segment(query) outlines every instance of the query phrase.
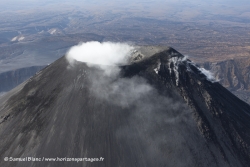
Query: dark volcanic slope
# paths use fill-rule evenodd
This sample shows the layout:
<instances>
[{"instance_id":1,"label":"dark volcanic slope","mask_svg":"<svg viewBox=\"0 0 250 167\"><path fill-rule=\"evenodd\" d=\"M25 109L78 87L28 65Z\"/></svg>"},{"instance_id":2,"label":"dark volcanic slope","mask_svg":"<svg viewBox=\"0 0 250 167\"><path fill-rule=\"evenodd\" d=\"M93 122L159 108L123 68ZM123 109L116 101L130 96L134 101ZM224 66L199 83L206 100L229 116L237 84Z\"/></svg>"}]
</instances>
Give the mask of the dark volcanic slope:
<instances>
[{"instance_id":1,"label":"dark volcanic slope","mask_svg":"<svg viewBox=\"0 0 250 167\"><path fill-rule=\"evenodd\" d=\"M229 166L233 167L240 166L248 166L250 162L250 151L249 147L250 141L250 106L240 100L219 84L208 81L205 75L200 72L198 68L173 49L169 48L154 55L131 65L121 67L120 76L110 76L104 75L101 69L94 67L89 67L84 63L77 62L74 67L69 67L67 60L63 57L41 71L22 87L6 101L2 100L0 107L1 122L0 127L0 166L85 166L115 166L129 167L136 166L205 166ZM104 157L104 162L3 162L4 157L13 157L18 158L28 156L42 158L66 158L95 158Z\"/></svg>"}]
</instances>

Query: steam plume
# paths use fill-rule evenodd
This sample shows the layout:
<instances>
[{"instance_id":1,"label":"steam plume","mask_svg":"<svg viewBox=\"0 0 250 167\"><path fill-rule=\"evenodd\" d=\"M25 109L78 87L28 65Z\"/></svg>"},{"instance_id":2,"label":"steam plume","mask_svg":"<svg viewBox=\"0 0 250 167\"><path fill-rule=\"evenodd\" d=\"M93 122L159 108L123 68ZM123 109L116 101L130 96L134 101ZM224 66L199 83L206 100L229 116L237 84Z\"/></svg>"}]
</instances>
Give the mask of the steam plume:
<instances>
[{"instance_id":1,"label":"steam plume","mask_svg":"<svg viewBox=\"0 0 250 167\"><path fill-rule=\"evenodd\" d=\"M106 42L102 43L95 41L90 41L92 42L81 43L78 45L73 47L68 51L67 56L68 60L72 63L72 59L83 62L85 62L90 65L90 64L109 65L114 65L123 64L127 62L129 56L131 51L132 51L133 47L127 44L123 43L118 43Z\"/></svg>"}]
</instances>

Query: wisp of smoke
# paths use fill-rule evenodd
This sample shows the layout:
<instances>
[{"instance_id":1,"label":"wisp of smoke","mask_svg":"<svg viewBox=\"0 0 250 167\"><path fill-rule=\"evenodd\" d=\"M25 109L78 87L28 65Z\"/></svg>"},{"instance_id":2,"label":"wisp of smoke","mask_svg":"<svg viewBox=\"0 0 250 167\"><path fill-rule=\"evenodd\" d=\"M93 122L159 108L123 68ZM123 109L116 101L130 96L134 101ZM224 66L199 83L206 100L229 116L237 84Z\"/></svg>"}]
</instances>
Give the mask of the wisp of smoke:
<instances>
[{"instance_id":1,"label":"wisp of smoke","mask_svg":"<svg viewBox=\"0 0 250 167\"><path fill-rule=\"evenodd\" d=\"M217 81L216 80L213 75L214 74L209 71L203 68L199 68L199 69L206 77L209 81L213 82Z\"/></svg>"},{"instance_id":2,"label":"wisp of smoke","mask_svg":"<svg viewBox=\"0 0 250 167\"><path fill-rule=\"evenodd\" d=\"M194 66L201 72L199 73L201 73L205 75L207 80L211 81L212 82L218 82L219 80L215 78L213 72L210 71L202 67L197 66L194 62L194 61L187 63ZM186 61L188 57L188 55L185 55L183 59L182 60L182 61ZM188 65L187 67L190 72L190 68Z\"/></svg>"},{"instance_id":3,"label":"wisp of smoke","mask_svg":"<svg viewBox=\"0 0 250 167\"><path fill-rule=\"evenodd\" d=\"M66 58L72 63L72 60L80 61L81 62L85 62L90 65L92 64L105 65L117 65L126 63L131 52L133 48L133 46L131 46L125 43L119 43L105 42L101 43L97 41L93 41L89 42L83 43L78 44L80 45L74 46L68 51Z\"/></svg>"}]
</instances>

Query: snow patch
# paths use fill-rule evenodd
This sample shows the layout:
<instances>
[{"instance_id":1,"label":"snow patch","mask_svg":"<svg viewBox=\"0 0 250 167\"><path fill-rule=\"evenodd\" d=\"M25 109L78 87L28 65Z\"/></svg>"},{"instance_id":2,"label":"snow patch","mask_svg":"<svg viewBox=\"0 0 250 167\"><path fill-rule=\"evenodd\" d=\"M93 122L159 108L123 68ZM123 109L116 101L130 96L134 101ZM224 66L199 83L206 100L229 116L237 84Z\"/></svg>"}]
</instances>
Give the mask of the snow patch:
<instances>
[{"instance_id":1,"label":"snow patch","mask_svg":"<svg viewBox=\"0 0 250 167\"><path fill-rule=\"evenodd\" d=\"M12 37L11 42L15 42L18 41L19 42L25 39L25 37L23 36L17 36L13 38Z\"/></svg>"},{"instance_id":2,"label":"snow patch","mask_svg":"<svg viewBox=\"0 0 250 167\"><path fill-rule=\"evenodd\" d=\"M21 41L25 39L26 38L22 36L22 37L19 38L18 41Z\"/></svg>"},{"instance_id":3,"label":"snow patch","mask_svg":"<svg viewBox=\"0 0 250 167\"><path fill-rule=\"evenodd\" d=\"M169 60L168 67L169 65L169 69L170 75L173 71L174 72L176 80L176 86L180 85L179 84L179 65L183 63L183 62L187 60L187 57L185 56L178 56L178 53L172 53L171 56L172 56ZM173 64L173 67L171 67L171 64Z\"/></svg>"},{"instance_id":4,"label":"snow patch","mask_svg":"<svg viewBox=\"0 0 250 167\"><path fill-rule=\"evenodd\" d=\"M43 30L39 32L37 33L40 34L44 33L44 30Z\"/></svg>"},{"instance_id":5,"label":"snow patch","mask_svg":"<svg viewBox=\"0 0 250 167\"><path fill-rule=\"evenodd\" d=\"M13 40L11 40L12 42L17 41L18 36L15 37L11 39Z\"/></svg>"},{"instance_id":6,"label":"snow patch","mask_svg":"<svg viewBox=\"0 0 250 167\"><path fill-rule=\"evenodd\" d=\"M48 29L48 33L50 33L52 35L56 33L57 29L53 28L49 30Z\"/></svg>"},{"instance_id":7,"label":"snow patch","mask_svg":"<svg viewBox=\"0 0 250 167\"><path fill-rule=\"evenodd\" d=\"M158 71L159 73L161 63L159 61L157 66L158 67L154 69L155 73L158 74Z\"/></svg>"}]
</instances>

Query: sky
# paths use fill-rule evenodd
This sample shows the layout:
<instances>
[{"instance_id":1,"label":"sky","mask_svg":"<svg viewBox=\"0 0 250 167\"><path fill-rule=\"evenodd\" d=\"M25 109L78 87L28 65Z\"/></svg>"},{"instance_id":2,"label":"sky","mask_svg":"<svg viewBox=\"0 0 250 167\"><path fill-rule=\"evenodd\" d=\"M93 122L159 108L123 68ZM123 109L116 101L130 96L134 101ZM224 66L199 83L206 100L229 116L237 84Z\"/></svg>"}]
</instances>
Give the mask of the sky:
<instances>
[{"instance_id":1,"label":"sky","mask_svg":"<svg viewBox=\"0 0 250 167\"><path fill-rule=\"evenodd\" d=\"M70 11L86 11L91 14L96 15L102 15L108 12L125 16L134 17L141 17L157 19L166 19L184 22L182 21L213 20L239 20L240 22L247 23L250 19L250 1L248 0L201 0L132 0L105 0L107 1L99 0L28 0L0 0L0 15L1 13L14 18L18 15L18 16L27 13L32 16L32 14L38 14L46 12L51 12L60 14L61 12Z\"/></svg>"},{"instance_id":2,"label":"sky","mask_svg":"<svg viewBox=\"0 0 250 167\"><path fill-rule=\"evenodd\" d=\"M249 9L250 4L250 0L237 0L239 1L233 0L190 0L166 0L168 1L162 0L109 0L105 1L101 0L42 0L44 1L38 0L0 0L0 7L1 11L18 10L33 8L44 8L56 5L65 5L82 7L93 6L103 6L103 4L105 8L105 4L110 6L117 7L125 7L123 6L131 7L139 5L147 7L154 7L159 6L157 7L162 8L166 7L166 9L170 6L176 8L180 7L180 11L184 8L192 7L193 9L200 10L207 10L215 8L220 9L227 8L231 8L241 10Z\"/></svg>"}]
</instances>

